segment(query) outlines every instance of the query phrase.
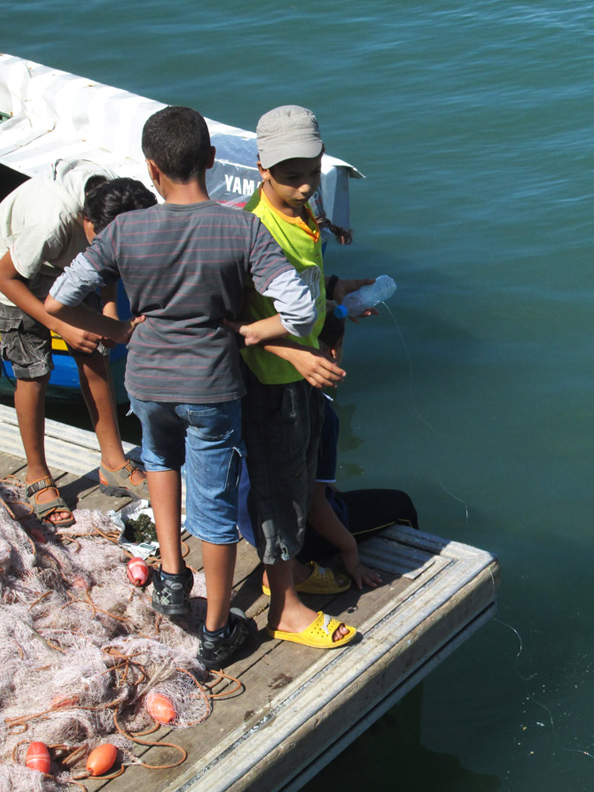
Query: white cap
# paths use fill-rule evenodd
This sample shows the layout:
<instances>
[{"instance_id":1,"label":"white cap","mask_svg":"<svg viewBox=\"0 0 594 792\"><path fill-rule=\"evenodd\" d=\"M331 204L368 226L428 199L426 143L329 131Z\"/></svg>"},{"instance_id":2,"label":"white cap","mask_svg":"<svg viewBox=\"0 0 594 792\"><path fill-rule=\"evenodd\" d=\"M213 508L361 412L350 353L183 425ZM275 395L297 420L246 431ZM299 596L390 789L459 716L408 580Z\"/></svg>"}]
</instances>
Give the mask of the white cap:
<instances>
[{"instance_id":1,"label":"white cap","mask_svg":"<svg viewBox=\"0 0 594 792\"><path fill-rule=\"evenodd\" d=\"M323 145L316 117L309 109L294 105L287 105L278 107L268 112L261 117L257 126L257 143L260 161L263 168L267 169L285 160L299 158L315 158L323 152Z\"/></svg>"}]
</instances>

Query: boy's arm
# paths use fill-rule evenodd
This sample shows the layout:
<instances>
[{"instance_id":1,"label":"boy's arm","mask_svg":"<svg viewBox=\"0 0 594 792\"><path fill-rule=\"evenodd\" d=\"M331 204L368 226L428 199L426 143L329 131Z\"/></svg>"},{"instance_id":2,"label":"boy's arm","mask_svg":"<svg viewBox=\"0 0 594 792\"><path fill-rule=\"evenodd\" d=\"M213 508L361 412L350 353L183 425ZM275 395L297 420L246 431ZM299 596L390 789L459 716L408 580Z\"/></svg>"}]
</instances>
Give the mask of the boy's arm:
<instances>
[{"instance_id":1,"label":"boy's arm","mask_svg":"<svg viewBox=\"0 0 594 792\"><path fill-rule=\"evenodd\" d=\"M136 325L144 320L144 316L134 318L122 323L108 315L94 311L81 303L86 295L98 287L108 289L117 279L117 272L113 267L102 273L95 268L84 254L79 254L54 283L45 302L45 308L49 314L77 327L97 333L101 338L108 338L118 343L127 343ZM107 259L107 268L111 264Z\"/></svg>"},{"instance_id":2,"label":"boy's arm","mask_svg":"<svg viewBox=\"0 0 594 792\"><path fill-rule=\"evenodd\" d=\"M260 344L269 340L281 337L287 335L288 331L283 326L280 315L278 314L261 320L251 322L223 320L223 323L243 338L245 346L250 346Z\"/></svg>"},{"instance_id":3,"label":"boy's arm","mask_svg":"<svg viewBox=\"0 0 594 792\"><path fill-rule=\"evenodd\" d=\"M278 314L270 318L250 323L225 321L227 326L243 337L246 346L260 343L263 349L291 363L302 377L308 381L311 385L318 388L335 387L342 381L346 374L333 360L318 349L302 345L289 339L283 339L279 337L286 332L280 323L280 318ZM272 336L267 341L265 337L266 328L270 330Z\"/></svg>"},{"instance_id":4,"label":"boy's arm","mask_svg":"<svg viewBox=\"0 0 594 792\"><path fill-rule=\"evenodd\" d=\"M101 288L101 297L103 305L103 313L113 319L118 320L119 318L117 308L117 283Z\"/></svg>"},{"instance_id":5,"label":"boy's arm","mask_svg":"<svg viewBox=\"0 0 594 792\"><path fill-rule=\"evenodd\" d=\"M295 270L291 268L280 273L262 289L261 293L272 300L278 313L272 316L252 322L223 320L225 324L243 337L246 347L291 334L298 337L307 335L314 326L317 316L314 300L309 290Z\"/></svg>"},{"instance_id":6,"label":"boy's arm","mask_svg":"<svg viewBox=\"0 0 594 792\"><path fill-rule=\"evenodd\" d=\"M355 538L342 523L335 513L325 495L325 482L316 482L312 501L307 519L311 526L339 550L346 570L353 578L358 588L362 589L363 583L375 589L382 581L378 574L361 563Z\"/></svg>"},{"instance_id":7,"label":"boy's arm","mask_svg":"<svg viewBox=\"0 0 594 792\"><path fill-rule=\"evenodd\" d=\"M289 264L282 250L259 218L252 216L252 242L249 260L250 273L254 287L257 292L273 301L276 310L280 316L281 324L287 333L299 337L306 337L313 328L317 317L315 299L310 290L293 266Z\"/></svg>"},{"instance_id":8,"label":"boy's arm","mask_svg":"<svg viewBox=\"0 0 594 792\"><path fill-rule=\"evenodd\" d=\"M74 327L51 315L46 311L43 302L36 297L30 290L25 279L19 274L14 265L9 251L0 260L0 289L17 307L50 330L58 334L75 350L90 353L96 350L101 338L89 331Z\"/></svg>"},{"instance_id":9,"label":"boy's arm","mask_svg":"<svg viewBox=\"0 0 594 792\"><path fill-rule=\"evenodd\" d=\"M145 316L133 317L126 321L120 321L98 312L83 304L75 306L67 306L57 300L49 294L45 302L45 307L49 315L59 317L69 325L89 331L98 335L99 338L108 338L118 343L127 344L136 326L145 320Z\"/></svg>"},{"instance_id":10,"label":"boy's arm","mask_svg":"<svg viewBox=\"0 0 594 792\"><path fill-rule=\"evenodd\" d=\"M345 378L346 372L336 364L332 358L315 348L301 345L294 341L288 339L270 341L263 344L264 349L291 363L299 373L305 379L313 386L318 388L335 387Z\"/></svg>"},{"instance_id":11,"label":"boy's arm","mask_svg":"<svg viewBox=\"0 0 594 792\"><path fill-rule=\"evenodd\" d=\"M310 290L295 269L291 267L281 272L264 287L260 293L264 296L272 300L279 316L279 320L286 333L299 337L307 336L312 330L317 318L317 311L315 305L315 300Z\"/></svg>"}]
</instances>

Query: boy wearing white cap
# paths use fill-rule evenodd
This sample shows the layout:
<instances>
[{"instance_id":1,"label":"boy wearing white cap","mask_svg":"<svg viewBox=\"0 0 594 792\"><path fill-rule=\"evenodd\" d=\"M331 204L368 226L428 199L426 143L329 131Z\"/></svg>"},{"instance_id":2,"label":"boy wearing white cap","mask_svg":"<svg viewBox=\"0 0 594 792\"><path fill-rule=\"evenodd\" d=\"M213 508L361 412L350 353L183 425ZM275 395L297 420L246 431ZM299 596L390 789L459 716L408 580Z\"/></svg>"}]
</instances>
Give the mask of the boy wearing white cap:
<instances>
[{"instance_id":1,"label":"boy wearing white cap","mask_svg":"<svg viewBox=\"0 0 594 792\"><path fill-rule=\"evenodd\" d=\"M247 394L244 400L244 437L248 451L247 461L251 485L249 508L256 535L258 550L266 567L271 593L271 600L267 630L269 636L321 648L334 648L346 644L356 636L355 629L305 606L298 598L293 581L293 559L301 547L315 480L318 443L323 416L320 386L339 383L346 373L335 362L315 352L318 347L317 338L325 320L326 299L341 298L371 280L340 280L334 276L324 282L320 229L308 202L320 184L324 146L315 115L304 107L289 105L276 108L262 116L257 126L258 164L263 182L244 208L260 217L309 288L315 301L318 317L311 333L305 338L289 338L293 344L246 348L242 353ZM275 314L273 303L250 288L246 302L253 321ZM303 345L302 355L294 348L297 344Z\"/></svg>"}]
</instances>

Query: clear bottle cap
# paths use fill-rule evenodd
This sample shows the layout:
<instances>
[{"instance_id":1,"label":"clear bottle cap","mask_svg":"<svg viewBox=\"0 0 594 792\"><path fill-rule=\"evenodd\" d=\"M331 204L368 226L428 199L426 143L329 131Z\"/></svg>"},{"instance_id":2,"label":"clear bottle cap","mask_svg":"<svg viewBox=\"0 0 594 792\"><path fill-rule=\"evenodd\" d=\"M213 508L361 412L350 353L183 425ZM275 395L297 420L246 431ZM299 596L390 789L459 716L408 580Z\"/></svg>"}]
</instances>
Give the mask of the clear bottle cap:
<instances>
[{"instance_id":1,"label":"clear bottle cap","mask_svg":"<svg viewBox=\"0 0 594 792\"><path fill-rule=\"evenodd\" d=\"M348 313L348 309L343 305L342 304L335 307L333 312L336 318L341 319L346 317Z\"/></svg>"}]
</instances>

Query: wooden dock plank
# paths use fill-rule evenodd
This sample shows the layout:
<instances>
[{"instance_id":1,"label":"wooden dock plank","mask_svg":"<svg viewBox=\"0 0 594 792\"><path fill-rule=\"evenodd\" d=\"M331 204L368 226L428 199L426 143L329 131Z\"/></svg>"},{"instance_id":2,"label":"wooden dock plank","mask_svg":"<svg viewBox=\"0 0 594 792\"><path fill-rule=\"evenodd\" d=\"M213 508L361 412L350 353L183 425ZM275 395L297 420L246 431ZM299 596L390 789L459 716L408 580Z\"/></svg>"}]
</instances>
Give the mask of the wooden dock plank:
<instances>
[{"instance_id":1,"label":"wooden dock plank","mask_svg":"<svg viewBox=\"0 0 594 792\"><path fill-rule=\"evenodd\" d=\"M194 729L175 733L174 739L197 758L192 765L177 771L160 772L143 782L146 792L189 790L204 792L274 789L318 759L391 691L423 670L436 647L443 648L456 640L465 625L492 605L496 580L496 565L489 553L469 558L447 552L448 542L438 542L419 534L421 549L413 547L413 556L427 553L423 547L437 547L439 554L432 565L421 557L427 578L421 581L420 576L407 579L388 569L386 585L358 596L353 590L334 598L330 611L356 624L364 636L359 644L327 653L278 641L270 641L260 632L249 656L231 665L228 671L243 680L247 690L234 702L219 702L207 722ZM266 600L261 598L252 602L261 629L266 623ZM400 564L405 549L416 537L403 528L402 546L396 554ZM113 780L110 792L123 791L126 787ZM153 750L148 752L146 760L154 762ZM435 601L430 580L439 592ZM407 566L411 572L416 562L411 558ZM458 566L453 578L451 566ZM370 556L379 551L370 547Z\"/></svg>"},{"instance_id":2,"label":"wooden dock plank","mask_svg":"<svg viewBox=\"0 0 594 792\"><path fill-rule=\"evenodd\" d=\"M24 468L25 463L21 456L16 456L12 454L8 453L3 449L0 453L0 477L4 478L10 475L15 475Z\"/></svg>"},{"instance_id":3,"label":"wooden dock plank","mask_svg":"<svg viewBox=\"0 0 594 792\"><path fill-rule=\"evenodd\" d=\"M46 442L45 447L48 465L79 476L86 476L97 482L100 456L96 435L92 432L62 424L46 418L45 427ZM5 452L22 459L25 455L19 432L15 409L0 404L0 448ZM135 459L140 459L140 448L129 443L123 443L125 453Z\"/></svg>"},{"instance_id":4,"label":"wooden dock plank","mask_svg":"<svg viewBox=\"0 0 594 792\"><path fill-rule=\"evenodd\" d=\"M376 589L360 592L354 588L337 596L305 596L310 607L330 613L357 627L361 639L343 648L325 652L266 637L268 598L261 593L262 568L254 549L242 540L238 545L233 604L242 608L255 620L254 634L238 658L226 670L245 685L242 693L229 700L216 701L211 715L204 724L182 730L161 729L157 738L175 742L188 751L188 760L181 767L157 771L131 766L121 778L105 781L87 781L90 790L107 788L109 792L125 792L140 785L144 792L276 792L292 792L297 789L492 615L499 578L498 560L489 552L396 525L361 545L362 562L380 570L384 583ZM105 497L96 485L97 448L84 430L62 431L59 425L50 427L50 463L68 503L79 508L119 509L127 500ZM11 448L17 450L15 413L0 407L0 474L24 477L24 459L5 450L4 437L12 435ZM166 763L171 756L171 748L138 748L148 764ZM187 562L198 570L202 565L199 541L184 534L189 550ZM197 624L186 627L193 632Z\"/></svg>"},{"instance_id":5,"label":"wooden dock plank","mask_svg":"<svg viewBox=\"0 0 594 792\"><path fill-rule=\"evenodd\" d=\"M323 755L325 748L339 738L394 686L418 669L435 645L441 646L457 632L459 611L468 600L467 590L451 607L445 602L427 616L425 602L415 603L416 621L409 627L414 596L424 600L423 591L407 591L393 603L358 625L363 635L361 643L321 656L300 673L298 681L282 690L282 695L269 702L258 723L252 723L250 739L241 741L240 733L235 733L236 745L233 755L234 776L231 784L228 769L221 764L221 745L217 746L199 765L187 790L247 790L256 788L272 789L313 759ZM274 658L274 669L277 674L284 667L291 671L295 665L295 657L290 655L290 647L284 646L287 665L282 665L278 653ZM479 582L479 597L491 596L492 578L489 570ZM266 728L274 716L274 729ZM290 765L285 757L290 747Z\"/></svg>"}]
</instances>

